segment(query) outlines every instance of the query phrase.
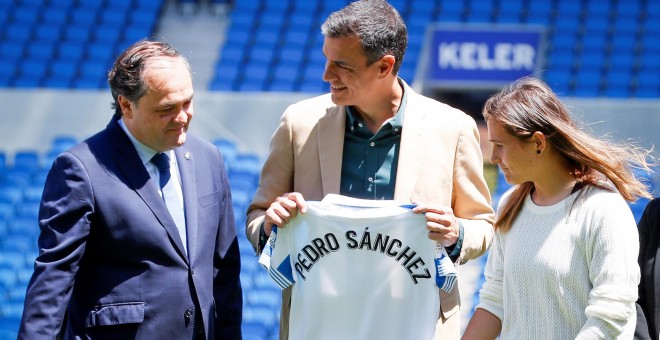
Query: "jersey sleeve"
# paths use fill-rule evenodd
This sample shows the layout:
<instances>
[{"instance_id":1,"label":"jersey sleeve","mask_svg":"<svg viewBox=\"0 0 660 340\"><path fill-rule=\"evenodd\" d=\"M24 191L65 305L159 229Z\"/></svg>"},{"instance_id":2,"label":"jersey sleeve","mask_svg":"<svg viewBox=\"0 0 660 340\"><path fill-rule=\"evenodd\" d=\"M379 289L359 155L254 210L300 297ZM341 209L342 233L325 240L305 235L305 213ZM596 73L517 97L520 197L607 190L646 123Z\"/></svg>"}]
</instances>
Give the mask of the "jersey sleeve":
<instances>
[{"instance_id":1,"label":"jersey sleeve","mask_svg":"<svg viewBox=\"0 0 660 340\"><path fill-rule=\"evenodd\" d=\"M267 269L270 276L277 285L282 289L284 289L290 286L295 282L292 265L290 258L289 245L289 237L282 237L278 238L278 233L286 233L286 229L279 229L275 227L272 232L259 258L258 262Z\"/></svg>"}]
</instances>

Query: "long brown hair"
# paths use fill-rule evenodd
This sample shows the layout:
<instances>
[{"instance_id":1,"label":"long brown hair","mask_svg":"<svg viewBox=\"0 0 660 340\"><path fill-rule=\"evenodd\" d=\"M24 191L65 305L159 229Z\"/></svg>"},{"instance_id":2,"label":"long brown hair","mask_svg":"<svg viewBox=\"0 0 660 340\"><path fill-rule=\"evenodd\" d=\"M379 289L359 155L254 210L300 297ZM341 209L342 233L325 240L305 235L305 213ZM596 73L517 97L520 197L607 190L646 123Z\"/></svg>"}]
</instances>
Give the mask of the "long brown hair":
<instances>
[{"instance_id":1,"label":"long brown hair","mask_svg":"<svg viewBox=\"0 0 660 340\"><path fill-rule=\"evenodd\" d=\"M541 80L530 77L524 77L507 86L487 100L483 109L484 118L498 123L510 134L521 139L528 139L536 131L542 132L547 138L548 143L567 159L571 172L579 183L591 185L609 190L613 189L603 182L606 176L626 201L634 201L639 197L651 197L647 186L634 176L634 170L650 171L648 160L650 152L628 144L616 143L591 136L579 128L567 109L554 92ZM527 196L531 193L534 187L533 182L526 182L516 186L501 209L495 222L495 228L504 233L510 229Z\"/></svg>"}]
</instances>

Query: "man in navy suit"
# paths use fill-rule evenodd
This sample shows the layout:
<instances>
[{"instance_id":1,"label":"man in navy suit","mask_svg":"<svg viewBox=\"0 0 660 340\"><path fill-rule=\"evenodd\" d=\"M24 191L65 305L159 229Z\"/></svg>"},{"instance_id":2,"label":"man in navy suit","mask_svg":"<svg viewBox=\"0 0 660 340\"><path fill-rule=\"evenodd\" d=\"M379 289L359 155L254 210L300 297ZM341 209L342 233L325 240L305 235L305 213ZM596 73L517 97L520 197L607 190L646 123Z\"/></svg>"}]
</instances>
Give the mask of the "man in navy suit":
<instances>
[{"instance_id":1,"label":"man in navy suit","mask_svg":"<svg viewBox=\"0 0 660 340\"><path fill-rule=\"evenodd\" d=\"M105 129L57 157L46 180L39 216L40 234L34 273L28 286L18 339L191 339L241 339L242 293L239 277L240 260L229 185L222 158L214 145L186 134L193 113L193 90L190 68L185 58L167 44L142 40L131 46L119 56L108 76L116 113ZM169 170L159 169L151 158L160 153L168 155ZM167 195L161 179L170 187Z\"/></svg>"}]
</instances>

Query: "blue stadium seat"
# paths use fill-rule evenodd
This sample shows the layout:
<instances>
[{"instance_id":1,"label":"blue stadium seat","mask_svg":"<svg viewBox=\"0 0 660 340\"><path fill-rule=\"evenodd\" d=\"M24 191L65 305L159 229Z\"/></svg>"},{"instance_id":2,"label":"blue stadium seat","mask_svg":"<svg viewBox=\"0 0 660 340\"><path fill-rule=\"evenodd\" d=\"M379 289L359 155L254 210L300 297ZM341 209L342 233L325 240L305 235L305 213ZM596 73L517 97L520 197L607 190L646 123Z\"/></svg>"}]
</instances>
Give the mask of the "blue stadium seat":
<instances>
[{"instance_id":1,"label":"blue stadium seat","mask_svg":"<svg viewBox=\"0 0 660 340\"><path fill-rule=\"evenodd\" d=\"M113 24L106 23L99 26L97 26L93 29L92 36L93 41L102 43L109 47L110 51L114 50L113 49L113 45L120 40L120 36L122 32ZM114 59L115 55L111 54L108 56Z\"/></svg>"},{"instance_id":2,"label":"blue stadium seat","mask_svg":"<svg viewBox=\"0 0 660 340\"><path fill-rule=\"evenodd\" d=\"M10 251L27 252L32 250L37 249L37 242L35 237L31 235L21 234L9 233L5 239L0 245L0 249L5 249L2 251ZM36 227L36 220L34 226Z\"/></svg>"},{"instance_id":3,"label":"blue stadium seat","mask_svg":"<svg viewBox=\"0 0 660 340\"><path fill-rule=\"evenodd\" d=\"M43 26L52 28L56 27L60 27L67 22L69 8L63 7L53 7L62 2L60 1L55 1L48 7L43 11L41 18L42 22L46 25Z\"/></svg>"},{"instance_id":4,"label":"blue stadium seat","mask_svg":"<svg viewBox=\"0 0 660 340\"><path fill-rule=\"evenodd\" d=\"M11 218L12 217L6 218L4 217L5 211L2 210L5 209L5 206L9 206L9 204L1 202L0 203L0 241L4 239L5 239L9 229L8 228L8 224L7 220ZM5 253L0 250L0 262L4 261L2 258L4 254ZM13 205L8 208L13 209Z\"/></svg>"},{"instance_id":5,"label":"blue stadium seat","mask_svg":"<svg viewBox=\"0 0 660 340\"><path fill-rule=\"evenodd\" d=\"M268 327L261 322L257 321L243 321L241 328L242 338L245 340L261 340L266 339L270 331Z\"/></svg>"},{"instance_id":6,"label":"blue stadium seat","mask_svg":"<svg viewBox=\"0 0 660 340\"><path fill-rule=\"evenodd\" d=\"M281 62L276 65L274 71L273 78L277 81L285 82L291 84L297 81L299 72L298 68L299 60L297 62L294 58L290 58L286 56L281 56L280 59Z\"/></svg>"},{"instance_id":7,"label":"blue stadium seat","mask_svg":"<svg viewBox=\"0 0 660 340\"><path fill-rule=\"evenodd\" d=\"M272 92L295 92L297 83L297 81L291 80L280 79L275 77L266 87L266 90Z\"/></svg>"},{"instance_id":8,"label":"blue stadium seat","mask_svg":"<svg viewBox=\"0 0 660 340\"><path fill-rule=\"evenodd\" d=\"M273 13L267 12L269 13L262 13L259 19L259 28L258 32L263 31L273 32L278 32L281 28L285 26L285 21L288 16L284 13Z\"/></svg>"},{"instance_id":9,"label":"blue stadium seat","mask_svg":"<svg viewBox=\"0 0 660 340\"><path fill-rule=\"evenodd\" d=\"M50 166L52 165L52 159L48 162L43 164L47 166L47 168L43 168L38 170L32 174L31 180L29 184L38 186L43 188L45 183L46 178L48 174Z\"/></svg>"},{"instance_id":10,"label":"blue stadium seat","mask_svg":"<svg viewBox=\"0 0 660 340\"><path fill-rule=\"evenodd\" d=\"M130 12L129 18L132 25L135 25L144 29L150 32L155 26L158 18L158 9L142 10L139 8Z\"/></svg>"},{"instance_id":11,"label":"blue stadium seat","mask_svg":"<svg viewBox=\"0 0 660 340\"><path fill-rule=\"evenodd\" d=\"M605 59L606 57L604 53L597 51L583 51L579 58L580 69L591 70L596 71L602 69L605 63Z\"/></svg>"},{"instance_id":12,"label":"blue stadium seat","mask_svg":"<svg viewBox=\"0 0 660 340\"><path fill-rule=\"evenodd\" d=\"M641 1L620 1L621 2L615 2L614 14L615 12L618 20L625 17L637 19L641 11Z\"/></svg>"},{"instance_id":13,"label":"blue stadium seat","mask_svg":"<svg viewBox=\"0 0 660 340\"><path fill-rule=\"evenodd\" d=\"M88 79L92 80L96 82L98 87L99 82L104 81L106 77L107 72L109 68L106 62L102 62L94 60L88 60L84 63L83 63L79 70L80 78L78 79Z\"/></svg>"},{"instance_id":14,"label":"blue stadium seat","mask_svg":"<svg viewBox=\"0 0 660 340\"><path fill-rule=\"evenodd\" d=\"M253 39L251 31L251 26L232 25L227 31L225 46L225 48L242 48L250 43Z\"/></svg>"},{"instance_id":15,"label":"blue stadium seat","mask_svg":"<svg viewBox=\"0 0 660 340\"><path fill-rule=\"evenodd\" d=\"M273 328L276 324L278 320L277 315L279 311L270 307L260 306L255 306L245 305L243 312L243 319L245 323L259 323L265 326L269 330Z\"/></svg>"},{"instance_id":16,"label":"blue stadium seat","mask_svg":"<svg viewBox=\"0 0 660 340\"><path fill-rule=\"evenodd\" d=\"M211 81L208 87L209 90L214 91L221 91L228 92L236 90L236 87L233 80L229 81L230 80L222 79L220 75L216 75Z\"/></svg>"},{"instance_id":17,"label":"blue stadium seat","mask_svg":"<svg viewBox=\"0 0 660 340\"><path fill-rule=\"evenodd\" d=\"M45 25L38 25L34 32L34 39L37 40L44 41L52 43L59 41L61 37L61 30L59 25L49 25L43 24Z\"/></svg>"},{"instance_id":18,"label":"blue stadium seat","mask_svg":"<svg viewBox=\"0 0 660 340\"><path fill-rule=\"evenodd\" d=\"M40 168L40 157L38 152L36 151L22 150L24 151L17 151L14 155L13 164L12 168L19 170L23 170L27 171L32 172Z\"/></svg>"},{"instance_id":19,"label":"blue stadium seat","mask_svg":"<svg viewBox=\"0 0 660 340\"><path fill-rule=\"evenodd\" d=\"M584 35L588 37L592 34L605 34L612 29L612 24L607 16L601 16L597 15L593 17L589 17L588 25L583 25L584 29ZM579 29L578 27L575 28Z\"/></svg>"},{"instance_id":20,"label":"blue stadium seat","mask_svg":"<svg viewBox=\"0 0 660 340\"><path fill-rule=\"evenodd\" d=\"M31 38L33 26L27 23L15 23L8 26L5 32L5 36L7 40L11 41L20 42L27 42Z\"/></svg>"},{"instance_id":21,"label":"blue stadium seat","mask_svg":"<svg viewBox=\"0 0 660 340\"><path fill-rule=\"evenodd\" d=\"M280 64L288 64L285 66L293 67L297 69L299 65L304 61L305 55L304 50L298 46L286 45L279 49L279 55L278 59L280 60Z\"/></svg>"},{"instance_id":22,"label":"blue stadium seat","mask_svg":"<svg viewBox=\"0 0 660 340\"><path fill-rule=\"evenodd\" d=\"M76 76L78 67L77 62L66 59L63 60L58 59L51 61L49 69L50 69L48 77L46 80L46 83L51 85L49 87L60 84L56 87L69 88L72 82L72 81Z\"/></svg>"},{"instance_id":23,"label":"blue stadium seat","mask_svg":"<svg viewBox=\"0 0 660 340\"><path fill-rule=\"evenodd\" d=\"M12 185L21 187L27 185L31 182L32 177L36 170L28 170L22 169L8 168L3 176L3 182L7 183Z\"/></svg>"},{"instance_id":24,"label":"blue stadium seat","mask_svg":"<svg viewBox=\"0 0 660 340\"><path fill-rule=\"evenodd\" d=\"M131 44L145 38L149 38L151 35L151 29L142 25L132 24L124 28L122 36L122 42L126 42L125 47L127 47Z\"/></svg>"},{"instance_id":25,"label":"blue stadium seat","mask_svg":"<svg viewBox=\"0 0 660 340\"><path fill-rule=\"evenodd\" d=\"M612 37L610 43L613 56L620 55L628 55L632 57L634 55L634 51L637 49L638 43L634 32L626 33L619 32Z\"/></svg>"},{"instance_id":26,"label":"blue stadium seat","mask_svg":"<svg viewBox=\"0 0 660 340\"><path fill-rule=\"evenodd\" d=\"M249 66L256 64L254 63L267 66L270 65L274 58L275 54L275 46L266 44L256 43L250 50L248 56L249 62L250 62Z\"/></svg>"},{"instance_id":27,"label":"blue stadium seat","mask_svg":"<svg viewBox=\"0 0 660 340\"><path fill-rule=\"evenodd\" d=\"M443 0L440 6L441 19L446 19L450 22L455 21L459 21L460 19L461 13L465 10L464 6L465 2L459 1ZM453 16L456 20L450 20Z\"/></svg>"},{"instance_id":28,"label":"blue stadium seat","mask_svg":"<svg viewBox=\"0 0 660 340\"><path fill-rule=\"evenodd\" d=\"M11 269L15 271L18 269L26 266L26 260L25 255L21 252L11 251L3 249L5 248L0 248L0 268L7 268Z\"/></svg>"},{"instance_id":29,"label":"blue stadium seat","mask_svg":"<svg viewBox=\"0 0 660 340\"><path fill-rule=\"evenodd\" d=\"M23 58L25 51L25 43L16 41L0 41L0 58L12 62L16 61Z\"/></svg>"},{"instance_id":30,"label":"blue stadium seat","mask_svg":"<svg viewBox=\"0 0 660 340\"><path fill-rule=\"evenodd\" d=\"M6 228L8 227L8 220L13 219L16 213L16 211L13 203L4 200L6 199L0 196L0 220L4 221L3 227ZM1 192L2 192L2 188L0 186L0 195L2 195Z\"/></svg>"},{"instance_id":31,"label":"blue stadium seat","mask_svg":"<svg viewBox=\"0 0 660 340\"><path fill-rule=\"evenodd\" d=\"M72 23L85 25L88 27L92 25L97 23L97 13L100 6L91 6L96 2L93 0L82 2L82 4L88 5L84 7L78 6L73 9L70 14L70 19ZM97 0L95 1L101 1Z\"/></svg>"},{"instance_id":32,"label":"blue stadium seat","mask_svg":"<svg viewBox=\"0 0 660 340\"><path fill-rule=\"evenodd\" d=\"M594 33L585 38L581 39L581 46L584 51L605 51L607 47L607 36L605 33L599 34Z\"/></svg>"},{"instance_id":33,"label":"blue stadium seat","mask_svg":"<svg viewBox=\"0 0 660 340\"><path fill-rule=\"evenodd\" d=\"M53 57L55 49L55 40L33 40L27 44L27 57L38 61L43 64L51 58Z\"/></svg>"},{"instance_id":34,"label":"blue stadium seat","mask_svg":"<svg viewBox=\"0 0 660 340\"><path fill-rule=\"evenodd\" d=\"M12 82L16 72L17 67L16 66L19 62L17 57L12 58L8 58L4 56L0 56L0 82L1 82L0 86L8 86ZM0 45L0 50L2 47Z\"/></svg>"},{"instance_id":35,"label":"blue stadium seat","mask_svg":"<svg viewBox=\"0 0 660 340\"><path fill-rule=\"evenodd\" d=\"M609 15L611 6L609 1L587 1L585 5L586 5L585 10L586 14L589 18L591 25L591 20L595 18L605 18Z\"/></svg>"},{"instance_id":36,"label":"blue stadium seat","mask_svg":"<svg viewBox=\"0 0 660 340\"><path fill-rule=\"evenodd\" d=\"M577 74L574 79L576 85L574 94L579 97L596 97L599 95L601 80L601 72L592 70L579 70Z\"/></svg>"},{"instance_id":37,"label":"blue stadium seat","mask_svg":"<svg viewBox=\"0 0 660 340\"><path fill-rule=\"evenodd\" d=\"M67 40L62 42L56 47L57 51L57 55L59 59L66 60L73 62L77 62L83 58L85 51L85 43L81 41L75 40Z\"/></svg>"},{"instance_id":38,"label":"blue stadium seat","mask_svg":"<svg viewBox=\"0 0 660 340\"><path fill-rule=\"evenodd\" d=\"M40 203L41 197L43 190L43 186L30 183L30 184L24 187L23 190L23 199L24 203L29 203L27 204L36 203ZM32 207L30 207L30 209L35 209ZM20 216L20 212L19 210L19 214Z\"/></svg>"},{"instance_id":39,"label":"blue stadium seat","mask_svg":"<svg viewBox=\"0 0 660 340\"><path fill-rule=\"evenodd\" d=\"M15 5L13 13L13 18L14 24L26 24L31 25L37 22L40 12L39 8L30 6Z\"/></svg>"},{"instance_id":40,"label":"blue stadium seat","mask_svg":"<svg viewBox=\"0 0 660 340\"><path fill-rule=\"evenodd\" d=\"M105 86L105 80L101 80L96 76L91 76L87 77L83 76L79 76L81 77L74 79L72 86L72 88L83 90L95 90L101 88Z\"/></svg>"},{"instance_id":41,"label":"blue stadium seat","mask_svg":"<svg viewBox=\"0 0 660 340\"><path fill-rule=\"evenodd\" d=\"M68 149L77 144L77 138L73 136L69 135L57 135L52 138L51 144L51 150L59 152L62 152Z\"/></svg>"},{"instance_id":42,"label":"blue stadium seat","mask_svg":"<svg viewBox=\"0 0 660 340\"><path fill-rule=\"evenodd\" d=\"M318 8L319 3L317 1L299 0L291 0L292 2L292 10L299 12L310 13L310 14L315 12Z\"/></svg>"},{"instance_id":43,"label":"blue stadium seat","mask_svg":"<svg viewBox=\"0 0 660 340\"><path fill-rule=\"evenodd\" d=\"M17 276L13 268L4 268L0 267L0 286L5 288L13 286L17 281Z\"/></svg>"},{"instance_id":44,"label":"blue stadium seat","mask_svg":"<svg viewBox=\"0 0 660 340\"><path fill-rule=\"evenodd\" d=\"M303 46L307 45L308 40L309 36L309 29L300 29L300 26L291 27L284 33L284 37L282 42L284 46L289 46L297 48L303 48Z\"/></svg>"},{"instance_id":45,"label":"blue stadium seat","mask_svg":"<svg viewBox=\"0 0 660 340\"><path fill-rule=\"evenodd\" d=\"M65 26L63 36L65 40L73 42L81 43L81 44L86 42L90 39L91 33L92 28L90 23L75 23Z\"/></svg>"},{"instance_id":46,"label":"blue stadium seat","mask_svg":"<svg viewBox=\"0 0 660 340\"><path fill-rule=\"evenodd\" d=\"M114 26L118 33L121 30L116 29L118 25L119 26L124 25L128 18L126 14L123 11L119 10L115 7L104 8L101 12L100 17L101 18L100 23L101 25L110 27ZM120 1L110 2L112 3L121 3Z\"/></svg>"},{"instance_id":47,"label":"blue stadium seat","mask_svg":"<svg viewBox=\"0 0 660 340\"><path fill-rule=\"evenodd\" d=\"M299 30L309 30L312 26L314 22L314 17L310 13L297 11L290 14L289 18L287 20L289 28L295 28Z\"/></svg>"},{"instance_id":48,"label":"blue stadium seat","mask_svg":"<svg viewBox=\"0 0 660 340\"><path fill-rule=\"evenodd\" d=\"M240 86L248 91L252 90L253 91L255 90L260 91L264 89L264 86L268 78L268 75L270 71L270 67L261 63L255 63L253 64L247 64L244 73L244 78Z\"/></svg>"},{"instance_id":49,"label":"blue stadium seat","mask_svg":"<svg viewBox=\"0 0 660 340\"><path fill-rule=\"evenodd\" d=\"M239 153L236 157L233 164L231 164L230 169L231 172L244 173L252 174L258 177L261 171L262 161L258 155L250 153Z\"/></svg>"},{"instance_id":50,"label":"blue stadium seat","mask_svg":"<svg viewBox=\"0 0 660 340\"><path fill-rule=\"evenodd\" d=\"M253 290L247 292L247 298L245 303L250 306L262 306L270 308L278 311L281 303L281 291L278 289L261 289L259 290ZM259 270L264 270L266 269L259 268ZM256 259L253 260L256 262Z\"/></svg>"},{"instance_id":51,"label":"blue stadium seat","mask_svg":"<svg viewBox=\"0 0 660 340\"><path fill-rule=\"evenodd\" d=\"M8 224L9 230L9 234L7 240L21 236L25 236L28 241L30 245L36 246L37 242L37 236L39 233L39 225L37 221L37 215L32 213L32 211L26 210L23 216L16 215ZM17 206L21 206L25 203L22 203ZM33 209L33 206L29 207Z\"/></svg>"},{"instance_id":52,"label":"blue stadium seat","mask_svg":"<svg viewBox=\"0 0 660 340\"><path fill-rule=\"evenodd\" d=\"M499 4L498 11L500 14L504 13L511 14L515 14L520 15L523 11L524 6L523 4L523 0L508 0L506 1L501 1Z\"/></svg>"},{"instance_id":53,"label":"blue stadium seat","mask_svg":"<svg viewBox=\"0 0 660 340\"><path fill-rule=\"evenodd\" d=\"M239 152L237 147L234 142L228 139L222 138L218 138L213 140L213 144L217 147L219 151L222 156L228 171L228 169L235 160Z\"/></svg>"},{"instance_id":54,"label":"blue stadium seat","mask_svg":"<svg viewBox=\"0 0 660 340\"><path fill-rule=\"evenodd\" d=\"M559 1L557 11L558 17L562 18L561 22L566 20L562 20L567 16L576 17L580 12L582 8L581 2L577 1Z\"/></svg>"}]
</instances>

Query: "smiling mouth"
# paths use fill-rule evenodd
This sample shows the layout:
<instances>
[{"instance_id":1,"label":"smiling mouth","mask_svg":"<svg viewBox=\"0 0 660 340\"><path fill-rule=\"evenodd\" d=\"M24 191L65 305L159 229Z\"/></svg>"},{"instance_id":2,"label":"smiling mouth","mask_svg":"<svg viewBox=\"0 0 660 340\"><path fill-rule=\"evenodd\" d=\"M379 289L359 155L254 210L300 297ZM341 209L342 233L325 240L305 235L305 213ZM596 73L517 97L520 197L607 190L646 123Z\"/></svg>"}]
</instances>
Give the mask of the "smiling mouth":
<instances>
[{"instance_id":1,"label":"smiling mouth","mask_svg":"<svg viewBox=\"0 0 660 340\"><path fill-rule=\"evenodd\" d=\"M342 86L337 86L331 85L331 89L334 90L338 91L341 90L346 89L346 87Z\"/></svg>"}]
</instances>

